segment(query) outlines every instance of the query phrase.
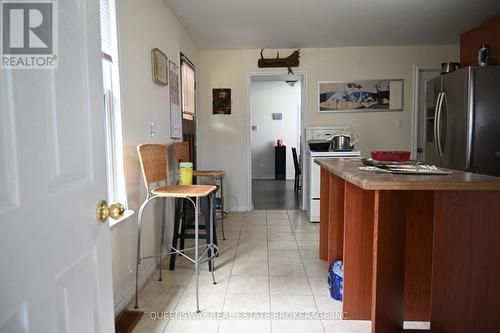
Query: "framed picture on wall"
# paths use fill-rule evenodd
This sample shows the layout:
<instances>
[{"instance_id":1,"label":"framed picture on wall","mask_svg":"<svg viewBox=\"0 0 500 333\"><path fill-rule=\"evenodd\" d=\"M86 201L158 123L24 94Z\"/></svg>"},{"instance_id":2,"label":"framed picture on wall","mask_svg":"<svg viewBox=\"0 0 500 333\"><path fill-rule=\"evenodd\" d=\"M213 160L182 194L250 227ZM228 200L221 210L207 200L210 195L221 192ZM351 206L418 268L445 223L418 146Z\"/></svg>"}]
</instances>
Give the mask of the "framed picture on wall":
<instances>
[{"instance_id":1,"label":"framed picture on wall","mask_svg":"<svg viewBox=\"0 0 500 333\"><path fill-rule=\"evenodd\" d=\"M327 112L350 112L383 111L403 111L403 79L396 79L394 80L368 80L346 81L322 81L318 82L318 110L320 113Z\"/></svg>"},{"instance_id":2,"label":"framed picture on wall","mask_svg":"<svg viewBox=\"0 0 500 333\"><path fill-rule=\"evenodd\" d=\"M161 51L157 48L151 49L152 73L152 79L154 83L164 86L168 85L168 59L166 55Z\"/></svg>"},{"instance_id":3,"label":"framed picture on wall","mask_svg":"<svg viewBox=\"0 0 500 333\"><path fill-rule=\"evenodd\" d=\"M225 88L220 88L216 89L213 89L213 114L217 114L230 115L231 113L231 89Z\"/></svg>"},{"instance_id":4,"label":"framed picture on wall","mask_svg":"<svg viewBox=\"0 0 500 333\"><path fill-rule=\"evenodd\" d=\"M170 61L169 62L169 78L170 86L169 84L170 100L170 131L172 139L182 139L182 117L180 105L179 86L179 69L177 65Z\"/></svg>"}]
</instances>

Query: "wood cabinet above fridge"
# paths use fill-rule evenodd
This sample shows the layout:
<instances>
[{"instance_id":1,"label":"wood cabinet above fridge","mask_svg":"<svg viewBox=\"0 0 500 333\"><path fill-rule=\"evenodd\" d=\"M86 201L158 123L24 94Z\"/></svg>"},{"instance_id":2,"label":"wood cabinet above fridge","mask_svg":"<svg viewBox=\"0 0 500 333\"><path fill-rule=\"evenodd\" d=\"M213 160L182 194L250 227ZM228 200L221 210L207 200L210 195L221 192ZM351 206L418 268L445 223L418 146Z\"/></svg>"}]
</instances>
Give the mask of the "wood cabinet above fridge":
<instances>
[{"instance_id":1,"label":"wood cabinet above fridge","mask_svg":"<svg viewBox=\"0 0 500 333\"><path fill-rule=\"evenodd\" d=\"M496 61L500 61L500 14L475 28L461 34L460 39L460 61L461 67L465 67L478 64L478 49L483 44L489 45L491 58Z\"/></svg>"}]
</instances>

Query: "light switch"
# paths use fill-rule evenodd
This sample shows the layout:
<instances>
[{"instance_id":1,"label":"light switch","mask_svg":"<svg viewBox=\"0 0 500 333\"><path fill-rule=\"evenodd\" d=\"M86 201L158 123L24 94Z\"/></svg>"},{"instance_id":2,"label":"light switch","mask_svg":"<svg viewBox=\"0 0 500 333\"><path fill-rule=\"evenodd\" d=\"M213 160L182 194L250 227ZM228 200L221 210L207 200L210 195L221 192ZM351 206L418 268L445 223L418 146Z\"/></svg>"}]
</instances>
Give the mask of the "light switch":
<instances>
[{"instance_id":1,"label":"light switch","mask_svg":"<svg viewBox=\"0 0 500 333\"><path fill-rule=\"evenodd\" d=\"M149 133L150 137L154 137L155 133L155 127L154 129L155 125L154 122L150 122L149 125Z\"/></svg>"},{"instance_id":2,"label":"light switch","mask_svg":"<svg viewBox=\"0 0 500 333\"><path fill-rule=\"evenodd\" d=\"M396 127L399 129L403 128L403 120L399 119L398 119L396 123Z\"/></svg>"}]
</instances>

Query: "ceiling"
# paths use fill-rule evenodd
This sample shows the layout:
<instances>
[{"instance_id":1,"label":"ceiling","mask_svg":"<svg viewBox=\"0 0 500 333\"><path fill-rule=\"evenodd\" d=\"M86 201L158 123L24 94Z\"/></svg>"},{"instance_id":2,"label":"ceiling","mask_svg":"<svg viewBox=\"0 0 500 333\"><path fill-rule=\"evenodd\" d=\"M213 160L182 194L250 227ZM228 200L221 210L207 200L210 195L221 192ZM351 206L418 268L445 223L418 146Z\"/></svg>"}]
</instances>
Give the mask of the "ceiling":
<instances>
[{"instance_id":1,"label":"ceiling","mask_svg":"<svg viewBox=\"0 0 500 333\"><path fill-rule=\"evenodd\" d=\"M164 0L193 38L197 45L204 50L271 48L301 48L352 46L448 44L458 43L460 33L469 30L491 17L500 13L500 1L496 0Z\"/></svg>"}]
</instances>

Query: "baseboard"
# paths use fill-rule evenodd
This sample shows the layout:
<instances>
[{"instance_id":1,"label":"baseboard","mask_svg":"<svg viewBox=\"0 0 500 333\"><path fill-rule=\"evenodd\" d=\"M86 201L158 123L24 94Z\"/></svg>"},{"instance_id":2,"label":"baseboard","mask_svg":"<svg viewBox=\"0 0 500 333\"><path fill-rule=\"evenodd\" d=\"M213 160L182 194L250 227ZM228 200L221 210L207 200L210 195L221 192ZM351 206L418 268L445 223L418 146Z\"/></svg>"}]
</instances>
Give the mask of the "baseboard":
<instances>
[{"instance_id":1,"label":"baseboard","mask_svg":"<svg viewBox=\"0 0 500 333\"><path fill-rule=\"evenodd\" d=\"M246 212L251 210L246 206L241 206L235 209L234 208L230 210L233 212Z\"/></svg>"},{"instance_id":2,"label":"baseboard","mask_svg":"<svg viewBox=\"0 0 500 333\"><path fill-rule=\"evenodd\" d=\"M139 290L141 290L150 279L156 271L157 267L157 260L148 260L140 266L147 265L145 268L140 271L138 279L139 283ZM135 279L129 285L126 291L122 296L119 302L115 305L114 309L115 317L124 309L125 309L130 302L134 299L135 295Z\"/></svg>"}]
</instances>

